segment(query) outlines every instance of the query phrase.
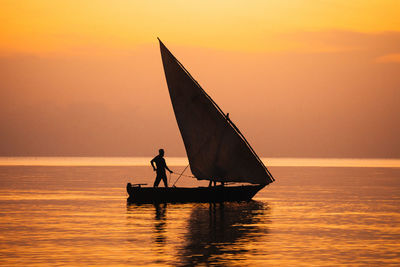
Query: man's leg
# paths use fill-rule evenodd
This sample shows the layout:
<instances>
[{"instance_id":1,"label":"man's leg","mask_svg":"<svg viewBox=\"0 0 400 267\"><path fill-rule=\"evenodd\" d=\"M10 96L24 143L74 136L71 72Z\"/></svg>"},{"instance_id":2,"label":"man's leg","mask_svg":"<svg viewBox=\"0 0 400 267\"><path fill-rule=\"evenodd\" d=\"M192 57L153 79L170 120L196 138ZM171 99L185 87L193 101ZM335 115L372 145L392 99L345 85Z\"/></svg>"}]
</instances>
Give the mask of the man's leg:
<instances>
[{"instance_id":1,"label":"man's leg","mask_svg":"<svg viewBox=\"0 0 400 267\"><path fill-rule=\"evenodd\" d=\"M165 176L162 177L165 187L168 187L167 181L167 177Z\"/></svg>"},{"instance_id":2,"label":"man's leg","mask_svg":"<svg viewBox=\"0 0 400 267\"><path fill-rule=\"evenodd\" d=\"M161 177L158 175L157 174L153 187L158 187L159 184L161 180Z\"/></svg>"}]
</instances>

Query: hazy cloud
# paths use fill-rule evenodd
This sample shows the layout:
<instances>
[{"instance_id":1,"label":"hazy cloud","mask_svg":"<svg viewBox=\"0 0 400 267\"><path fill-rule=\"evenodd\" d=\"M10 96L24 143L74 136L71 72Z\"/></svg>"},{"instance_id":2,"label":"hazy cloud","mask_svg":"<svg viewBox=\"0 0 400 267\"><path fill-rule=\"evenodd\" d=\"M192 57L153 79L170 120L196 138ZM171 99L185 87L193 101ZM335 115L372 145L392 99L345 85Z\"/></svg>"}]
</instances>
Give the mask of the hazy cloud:
<instances>
[{"instance_id":1,"label":"hazy cloud","mask_svg":"<svg viewBox=\"0 0 400 267\"><path fill-rule=\"evenodd\" d=\"M396 53L394 54L389 54L378 57L376 60L379 63L400 63L400 53Z\"/></svg>"}]
</instances>

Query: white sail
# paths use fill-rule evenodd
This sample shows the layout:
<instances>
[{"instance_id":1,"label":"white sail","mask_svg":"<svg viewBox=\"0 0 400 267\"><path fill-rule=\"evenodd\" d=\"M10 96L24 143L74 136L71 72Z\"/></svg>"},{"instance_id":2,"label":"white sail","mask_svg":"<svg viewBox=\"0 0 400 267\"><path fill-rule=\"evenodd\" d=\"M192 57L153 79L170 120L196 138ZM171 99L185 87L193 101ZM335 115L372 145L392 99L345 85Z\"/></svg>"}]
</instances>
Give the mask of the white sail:
<instances>
[{"instance_id":1,"label":"white sail","mask_svg":"<svg viewBox=\"0 0 400 267\"><path fill-rule=\"evenodd\" d=\"M191 170L197 179L202 180L209 180L223 182L246 182L256 184L268 184L274 181L274 179L239 130L222 111L218 106L193 78L182 65L160 41L160 46L163 64L171 100L176 118L185 146Z\"/></svg>"}]
</instances>

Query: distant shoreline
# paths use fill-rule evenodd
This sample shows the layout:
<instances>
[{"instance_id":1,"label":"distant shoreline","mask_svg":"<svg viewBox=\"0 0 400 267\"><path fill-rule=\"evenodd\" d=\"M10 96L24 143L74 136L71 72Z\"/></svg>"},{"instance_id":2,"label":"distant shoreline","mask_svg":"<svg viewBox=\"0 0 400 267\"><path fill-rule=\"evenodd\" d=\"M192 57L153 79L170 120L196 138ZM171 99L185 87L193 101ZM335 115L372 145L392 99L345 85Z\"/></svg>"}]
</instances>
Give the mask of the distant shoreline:
<instances>
[{"instance_id":1,"label":"distant shoreline","mask_svg":"<svg viewBox=\"0 0 400 267\"><path fill-rule=\"evenodd\" d=\"M149 166L151 157L0 157L0 166ZM261 158L267 167L350 167L381 167L396 168L400 167L400 159L363 158L362 159L356 158ZM188 163L187 157L166 157L169 166L186 166Z\"/></svg>"}]
</instances>

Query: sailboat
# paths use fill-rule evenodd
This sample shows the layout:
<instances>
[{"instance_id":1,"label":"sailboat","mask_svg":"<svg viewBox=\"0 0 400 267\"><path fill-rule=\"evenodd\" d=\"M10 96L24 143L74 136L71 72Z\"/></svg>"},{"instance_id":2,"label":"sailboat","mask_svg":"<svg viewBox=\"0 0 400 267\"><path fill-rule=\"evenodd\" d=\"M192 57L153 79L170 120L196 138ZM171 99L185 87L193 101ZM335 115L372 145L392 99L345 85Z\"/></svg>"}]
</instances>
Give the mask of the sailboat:
<instances>
[{"instance_id":1,"label":"sailboat","mask_svg":"<svg viewBox=\"0 0 400 267\"><path fill-rule=\"evenodd\" d=\"M169 93L177 123L184 143L192 174L199 180L208 180L214 182L221 182L221 185L215 186L190 188L178 187L156 187L144 187L139 184L127 183L127 191L129 195L128 201L136 203L181 202L213 202L236 201L249 201L260 190L275 180L267 168L255 152L238 128L214 101L160 40L159 40L162 60ZM240 183L240 185L225 185L229 183Z\"/></svg>"}]
</instances>

